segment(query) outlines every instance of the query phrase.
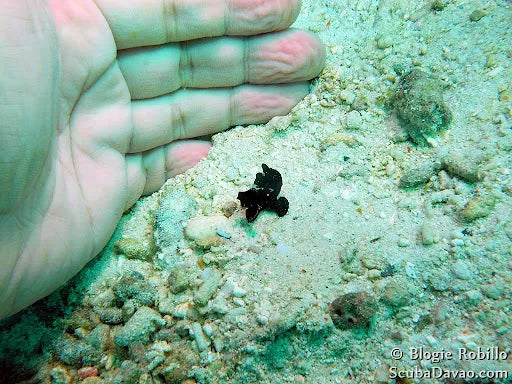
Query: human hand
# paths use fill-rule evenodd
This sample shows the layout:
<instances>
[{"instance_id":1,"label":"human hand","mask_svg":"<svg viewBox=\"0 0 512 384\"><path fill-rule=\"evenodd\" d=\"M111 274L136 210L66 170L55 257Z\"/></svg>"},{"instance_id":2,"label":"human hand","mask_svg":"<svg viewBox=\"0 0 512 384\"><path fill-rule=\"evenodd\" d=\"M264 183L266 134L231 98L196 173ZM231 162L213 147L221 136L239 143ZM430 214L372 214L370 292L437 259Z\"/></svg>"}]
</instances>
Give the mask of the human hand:
<instances>
[{"instance_id":1,"label":"human hand","mask_svg":"<svg viewBox=\"0 0 512 384\"><path fill-rule=\"evenodd\" d=\"M0 87L0 197L0 319L9 316L52 292L74 275L105 246L123 212L141 196L157 190L167 178L188 169L208 154L210 143L186 139L220 131L234 125L266 122L275 115L284 115L308 93L307 81L320 73L325 57L323 45L314 35L301 30L287 30L298 14L300 0L59 0L23 2L11 0L0 11Z\"/></svg>"}]
</instances>

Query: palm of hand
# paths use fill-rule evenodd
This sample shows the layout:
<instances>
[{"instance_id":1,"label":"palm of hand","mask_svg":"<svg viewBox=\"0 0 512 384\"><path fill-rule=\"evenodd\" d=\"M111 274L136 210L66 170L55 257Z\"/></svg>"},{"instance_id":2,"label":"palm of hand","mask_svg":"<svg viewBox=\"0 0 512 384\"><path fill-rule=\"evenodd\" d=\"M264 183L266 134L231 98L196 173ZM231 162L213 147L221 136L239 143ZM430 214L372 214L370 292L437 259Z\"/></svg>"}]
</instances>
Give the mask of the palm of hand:
<instances>
[{"instance_id":1,"label":"palm of hand","mask_svg":"<svg viewBox=\"0 0 512 384\"><path fill-rule=\"evenodd\" d=\"M5 224L23 223L21 234L12 242L7 267L0 275L0 318L17 311L51 292L82 268L108 241L123 211L132 205L141 195L158 189L166 178L191 166L206 154L209 146L203 143L170 144L174 140L194 137L227 128L232 125L263 122L273 116L286 113L308 91L305 83L276 86L237 86L247 81L262 84L303 81L316 75L323 63L323 49L318 41L302 32L284 33L281 38L264 36L254 40L256 54L264 57L247 58L242 38L228 38L194 42L185 47L179 44L159 45L170 41L208 36L208 25L203 31L177 32L173 38L164 26L164 32L146 36L126 26L126 22L108 7L110 1L56 1L48 3L56 33L48 29L42 40L55 41L48 54L51 65L39 65L52 73L42 73L52 80L46 83L49 100L42 100L51 114L42 118L39 134L47 143L46 150L27 158L26 168L36 168L38 175L32 185L33 190L22 202L22 208L10 212ZM236 68L219 68L210 62L205 73L188 71L214 55L219 55L220 67L232 64ZM281 24L290 24L295 16L291 10L287 20L281 20ZM193 88L227 87L217 89L179 90L185 86ZM276 58L271 55L287 49L286 55ZM253 61L253 70L247 70L247 60ZM147 45L152 47L117 51ZM28 134L24 140L35 139ZM101 10L95 5L104 3Z\"/></svg>"}]
</instances>

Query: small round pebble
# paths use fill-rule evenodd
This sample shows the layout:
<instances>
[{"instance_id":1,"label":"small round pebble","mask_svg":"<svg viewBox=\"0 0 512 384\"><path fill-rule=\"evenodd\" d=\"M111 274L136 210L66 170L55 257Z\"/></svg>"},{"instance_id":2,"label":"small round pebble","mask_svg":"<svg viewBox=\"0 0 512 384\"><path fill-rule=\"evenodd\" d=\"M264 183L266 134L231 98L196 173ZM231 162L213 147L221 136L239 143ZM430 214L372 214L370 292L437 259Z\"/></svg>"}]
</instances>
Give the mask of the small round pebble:
<instances>
[{"instance_id":1,"label":"small round pebble","mask_svg":"<svg viewBox=\"0 0 512 384\"><path fill-rule=\"evenodd\" d=\"M481 285L481 290L484 295L490 298L495 299L500 299L503 294L504 290L504 287L496 284L487 284L482 286Z\"/></svg>"},{"instance_id":2,"label":"small round pebble","mask_svg":"<svg viewBox=\"0 0 512 384\"><path fill-rule=\"evenodd\" d=\"M393 36L384 34L385 35L380 35L378 36L376 41L377 45L377 48L382 49L384 49L392 46L393 44Z\"/></svg>"},{"instance_id":3,"label":"small round pebble","mask_svg":"<svg viewBox=\"0 0 512 384\"><path fill-rule=\"evenodd\" d=\"M422 243L425 245L431 245L434 243L435 231L433 225L429 222L424 222L421 229L421 233Z\"/></svg>"},{"instance_id":4,"label":"small round pebble","mask_svg":"<svg viewBox=\"0 0 512 384\"><path fill-rule=\"evenodd\" d=\"M470 221L487 216L491 213L494 208L496 202L496 198L491 195L484 195L475 197L468 201L461 213L464 219Z\"/></svg>"},{"instance_id":5,"label":"small round pebble","mask_svg":"<svg viewBox=\"0 0 512 384\"><path fill-rule=\"evenodd\" d=\"M205 334L209 337L211 337L213 333L213 329L211 325L209 324L204 324L203 326L203 330Z\"/></svg>"},{"instance_id":6,"label":"small round pebble","mask_svg":"<svg viewBox=\"0 0 512 384\"><path fill-rule=\"evenodd\" d=\"M485 15L485 13L481 10L477 9L472 12L469 17L471 21L475 22L481 20Z\"/></svg>"},{"instance_id":7,"label":"small round pebble","mask_svg":"<svg viewBox=\"0 0 512 384\"><path fill-rule=\"evenodd\" d=\"M454 239L452 240L451 241L451 245L455 247L459 246L463 246L464 245L464 241L461 239Z\"/></svg>"},{"instance_id":8,"label":"small round pebble","mask_svg":"<svg viewBox=\"0 0 512 384\"><path fill-rule=\"evenodd\" d=\"M472 274L467 263L468 262L466 262L462 260L457 260L453 266L452 271L457 278L464 280L468 280L472 278Z\"/></svg>"},{"instance_id":9,"label":"small round pebble","mask_svg":"<svg viewBox=\"0 0 512 384\"><path fill-rule=\"evenodd\" d=\"M241 298L245 296L247 293L247 291L241 287L235 286L232 292L233 296L237 298Z\"/></svg>"},{"instance_id":10,"label":"small round pebble","mask_svg":"<svg viewBox=\"0 0 512 384\"><path fill-rule=\"evenodd\" d=\"M372 280L373 280L377 279L381 277L381 271L377 269L372 269L368 271L368 278Z\"/></svg>"},{"instance_id":11,"label":"small round pebble","mask_svg":"<svg viewBox=\"0 0 512 384\"><path fill-rule=\"evenodd\" d=\"M404 238L400 238L398 241L398 246L401 247L408 247L410 244L408 240Z\"/></svg>"},{"instance_id":12,"label":"small round pebble","mask_svg":"<svg viewBox=\"0 0 512 384\"><path fill-rule=\"evenodd\" d=\"M257 319L258 324L263 325L269 324L268 323L269 320L267 316L263 315L258 315L256 321Z\"/></svg>"},{"instance_id":13,"label":"small round pebble","mask_svg":"<svg viewBox=\"0 0 512 384\"><path fill-rule=\"evenodd\" d=\"M348 129L352 129L357 130L355 129L360 129L362 124L362 118L360 112L355 110L353 110L347 114L346 119L346 125Z\"/></svg>"}]
</instances>

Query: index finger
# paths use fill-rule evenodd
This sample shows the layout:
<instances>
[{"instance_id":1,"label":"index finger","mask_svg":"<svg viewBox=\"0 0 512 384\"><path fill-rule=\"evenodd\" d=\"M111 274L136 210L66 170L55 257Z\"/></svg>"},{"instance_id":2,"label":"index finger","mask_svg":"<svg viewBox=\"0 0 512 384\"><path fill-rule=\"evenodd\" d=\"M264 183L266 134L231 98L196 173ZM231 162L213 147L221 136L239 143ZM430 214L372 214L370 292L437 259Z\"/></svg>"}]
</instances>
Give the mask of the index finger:
<instances>
[{"instance_id":1,"label":"index finger","mask_svg":"<svg viewBox=\"0 0 512 384\"><path fill-rule=\"evenodd\" d=\"M170 42L176 42L206 37L211 37L227 35L251 35L276 31L288 28L295 20L299 13L301 0L96 0L96 4L106 19L112 31L118 49L164 44Z\"/></svg>"}]
</instances>

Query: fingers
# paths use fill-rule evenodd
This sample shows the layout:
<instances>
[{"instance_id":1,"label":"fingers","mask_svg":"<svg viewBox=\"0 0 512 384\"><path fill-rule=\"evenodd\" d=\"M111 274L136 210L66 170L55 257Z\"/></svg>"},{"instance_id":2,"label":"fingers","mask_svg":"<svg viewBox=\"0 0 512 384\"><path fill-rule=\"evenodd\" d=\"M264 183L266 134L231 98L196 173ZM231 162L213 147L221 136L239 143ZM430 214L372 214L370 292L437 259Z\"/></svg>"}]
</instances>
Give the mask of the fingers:
<instances>
[{"instance_id":1,"label":"fingers","mask_svg":"<svg viewBox=\"0 0 512 384\"><path fill-rule=\"evenodd\" d=\"M294 83L285 85L261 86L244 85L235 88L219 89L188 89L178 91L172 94L151 99L132 102L132 114L134 126L132 138L128 152L138 152L164 145L178 139L191 138L219 132L235 125L258 124L269 120L274 116L285 115L309 92L309 85L305 83Z\"/></svg>"},{"instance_id":2,"label":"fingers","mask_svg":"<svg viewBox=\"0 0 512 384\"><path fill-rule=\"evenodd\" d=\"M175 42L207 37L227 35L250 35L286 29L296 20L300 7L300 0L184 0L95 0L107 21L113 33L118 49L163 44L169 42Z\"/></svg>"},{"instance_id":3,"label":"fingers","mask_svg":"<svg viewBox=\"0 0 512 384\"><path fill-rule=\"evenodd\" d=\"M189 88L232 87L246 82L256 84L283 83L305 81L317 76L322 69L325 59L325 48L316 35L300 30L288 30L281 32L248 38L236 37L227 37L201 40L180 44L173 43L159 46L130 49L119 52L118 63L129 88L132 99L150 98L173 92L181 87Z\"/></svg>"},{"instance_id":4,"label":"fingers","mask_svg":"<svg viewBox=\"0 0 512 384\"><path fill-rule=\"evenodd\" d=\"M195 165L202 159L206 157L211 146L211 142L199 140L182 140L142 153L126 155L127 173L128 197L125 206L125 210L132 206L141 195L149 194L159 189L167 179L176 175L184 172Z\"/></svg>"}]
</instances>

